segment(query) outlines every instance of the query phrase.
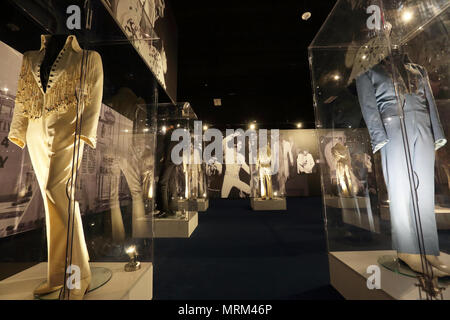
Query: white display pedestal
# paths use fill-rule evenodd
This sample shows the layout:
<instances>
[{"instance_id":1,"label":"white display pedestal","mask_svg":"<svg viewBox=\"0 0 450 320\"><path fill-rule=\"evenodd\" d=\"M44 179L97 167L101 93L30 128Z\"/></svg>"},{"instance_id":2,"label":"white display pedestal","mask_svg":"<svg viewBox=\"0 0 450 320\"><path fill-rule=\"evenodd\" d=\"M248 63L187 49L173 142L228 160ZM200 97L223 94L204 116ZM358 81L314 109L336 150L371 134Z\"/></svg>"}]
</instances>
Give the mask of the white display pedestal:
<instances>
[{"instance_id":1,"label":"white display pedestal","mask_svg":"<svg viewBox=\"0 0 450 320\"><path fill-rule=\"evenodd\" d=\"M380 221L378 215L374 215L371 206L370 199L367 197L343 197L331 196L329 195L325 197L325 205L332 208L342 209L342 214L343 222L347 224L352 225L373 232L380 232Z\"/></svg>"},{"instance_id":2,"label":"white display pedestal","mask_svg":"<svg viewBox=\"0 0 450 320\"><path fill-rule=\"evenodd\" d=\"M89 263L93 267L103 267L111 270L113 274L111 279L103 286L85 295L84 300L151 300L153 297L153 264L142 262L140 270L133 272L125 272L124 269L126 262L115 263L102 262L100 263ZM0 300L34 300L33 290L47 279L47 263L40 263L0 282Z\"/></svg>"},{"instance_id":3,"label":"white display pedestal","mask_svg":"<svg viewBox=\"0 0 450 320\"><path fill-rule=\"evenodd\" d=\"M284 198L275 198L269 199L255 198L251 198L251 208L255 211L283 211L287 210L286 199Z\"/></svg>"},{"instance_id":4,"label":"white display pedestal","mask_svg":"<svg viewBox=\"0 0 450 320\"><path fill-rule=\"evenodd\" d=\"M391 271L378 264L378 258L384 255L396 255L395 251L390 250L388 251L366 251L344 252L329 252L330 280L332 286L345 298L349 300L419 300L419 289L416 287L417 279L399 274ZM368 267L373 265L378 266L380 271L381 289L369 290L367 286L367 280L372 274L366 273ZM450 300L450 290L444 290L444 300Z\"/></svg>"},{"instance_id":5,"label":"white display pedestal","mask_svg":"<svg viewBox=\"0 0 450 320\"><path fill-rule=\"evenodd\" d=\"M197 199L193 199L185 200L187 199L178 200L178 210L182 210L196 212L204 212L208 210L209 206L209 199L201 198Z\"/></svg>"},{"instance_id":6,"label":"white display pedestal","mask_svg":"<svg viewBox=\"0 0 450 320\"><path fill-rule=\"evenodd\" d=\"M172 218L156 218L154 222L154 238L189 238L197 227L198 225L198 212L188 212L188 219Z\"/></svg>"},{"instance_id":7,"label":"white display pedestal","mask_svg":"<svg viewBox=\"0 0 450 320\"><path fill-rule=\"evenodd\" d=\"M342 208L353 209L357 207L357 205L360 209L364 209L367 208L367 202L366 197L345 197L329 196L325 196L325 205L335 208Z\"/></svg>"},{"instance_id":8,"label":"white display pedestal","mask_svg":"<svg viewBox=\"0 0 450 320\"><path fill-rule=\"evenodd\" d=\"M200 212L206 212L208 210L209 206L209 199L196 199L197 207L197 211Z\"/></svg>"},{"instance_id":9,"label":"white display pedestal","mask_svg":"<svg viewBox=\"0 0 450 320\"><path fill-rule=\"evenodd\" d=\"M437 206L435 207L436 219L437 225L439 230L450 230L450 208L440 207L441 206Z\"/></svg>"}]
</instances>

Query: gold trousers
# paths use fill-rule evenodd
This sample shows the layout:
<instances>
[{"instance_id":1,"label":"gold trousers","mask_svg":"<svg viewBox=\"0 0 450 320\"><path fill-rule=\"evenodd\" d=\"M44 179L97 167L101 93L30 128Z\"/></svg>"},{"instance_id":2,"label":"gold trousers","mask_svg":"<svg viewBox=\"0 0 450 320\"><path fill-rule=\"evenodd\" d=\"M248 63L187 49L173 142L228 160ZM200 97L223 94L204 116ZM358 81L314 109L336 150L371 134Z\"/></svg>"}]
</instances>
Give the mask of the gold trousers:
<instances>
[{"instance_id":1,"label":"gold trousers","mask_svg":"<svg viewBox=\"0 0 450 320\"><path fill-rule=\"evenodd\" d=\"M73 248L68 254L71 258L71 264L80 268L82 280L91 275L89 265L89 258L83 231L79 205L74 199L75 190L68 191L72 174L74 150L79 149L78 165L81 163L84 141L79 142L79 147L74 145L75 133L76 110L70 110L62 114L56 114L29 121L26 137L30 156L42 195L45 209L48 258L48 281L50 286L63 285L65 271L69 213L69 208L74 215L73 232L72 237L69 237L69 247Z\"/></svg>"},{"instance_id":2,"label":"gold trousers","mask_svg":"<svg viewBox=\"0 0 450 320\"><path fill-rule=\"evenodd\" d=\"M265 199L268 198L270 199L273 198L273 193L272 184L271 175L265 174L260 170L260 178L261 194L261 198Z\"/></svg>"},{"instance_id":3,"label":"gold trousers","mask_svg":"<svg viewBox=\"0 0 450 320\"><path fill-rule=\"evenodd\" d=\"M346 164L338 161L336 164L336 172L337 182L340 188L340 193L341 195L346 197L355 196L358 192L358 187L354 183L351 172L350 171L350 167Z\"/></svg>"}]
</instances>

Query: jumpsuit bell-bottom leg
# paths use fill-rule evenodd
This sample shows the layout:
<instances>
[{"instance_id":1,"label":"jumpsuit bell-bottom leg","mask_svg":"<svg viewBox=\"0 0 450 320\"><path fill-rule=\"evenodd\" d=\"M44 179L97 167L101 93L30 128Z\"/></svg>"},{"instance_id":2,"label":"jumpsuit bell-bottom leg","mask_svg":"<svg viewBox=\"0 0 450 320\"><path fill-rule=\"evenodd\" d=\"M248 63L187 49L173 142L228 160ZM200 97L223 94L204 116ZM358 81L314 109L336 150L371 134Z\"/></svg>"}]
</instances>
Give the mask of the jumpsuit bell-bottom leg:
<instances>
[{"instance_id":1,"label":"jumpsuit bell-bottom leg","mask_svg":"<svg viewBox=\"0 0 450 320\"><path fill-rule=\"evenodd\" d=\"M410 185L399 117L395 116L383 120L389 141L381 150L383 172L389 195L393 249L397 250L399 253L420 254L418 235L414 215L413 201L414 197L411 191ZM414 174L414 186L417 190L418 207L423 235L425 254L439 256L438 236L434 206L434 168L435 156L434 141L429 114L425 111L413 111L405 112L405 122L409 147Z\"/></svg>"},{"instance_id":2,"label":"jumpsuit bell-bottom leg","mask_svg":"<svg viewBox=\"0 0 450 320\"><path fill-rule=\"evenodd\" d=\"M174 207L173 202L174 202L172 198L176 196L176 182L173 176L176 172L176 166L173 164L169 164L164 167L162 175L159 182L159 188L161 204L160 205L162 211L168 213L172 213L176 210Z\"/></svg>"},{"instance_id":3,"label":"jumpsuit bell-bottom leg","mask_svg":"<svg viewBox=\"0 0 450 320\"><path fill-rule=\"evenodd\" d=\"M138 156L134 148L130 147L128 156L120 158L120 167L124 175L131 193L132 199L132 234L133 238L144 238L149 237L151 230L147 230L146 215L144 203L142 171L141 165L139 161Z\"/></svg>"},{"instance_id":4,"label":"jumpsuit bell-bottom leg","mask_svg":"<svg viewBox=\"0 0 450 320\"><path fill-rule=\"evenodd\" d=\"M120 204L119 194L120 182L120 160L118 155L113 155L113 158L111 166L111 173L110 195L109 193L110 198L111 222L111 234L113 242L117 244L123 243L125 239L125 231Z\"/></svg>"},{"instance_id":5,"label":"jumpsuit bell-bottom leg","mask_svg":"<svg viewBox=\"0 0 450 320\"><path fill-rule=\"evenodd\" d=\"M69 204L74 215L73 236L68 240L72 242L71 264L80 268L81 273L80 278L82 280L91 276L89 264L89 257L82 226L81 216L78 203L74 199L75 189L70 195L67 187L72 176L74 150L78 150L78 145L74 146L75 132L76 110L70 110L63 114L54 114L29 121L27 132L27 140L29 153L42 195L45 209L48 257L48 281L50 286L63 285L65 272L69 209ZM79 144L78 167L81 162L84 144L82 139Z\"/></svg>"},{"instance_id":6,"label":"jumpsuit bell-bottom leg","mask_svg":"<svg viewBox=\"0 0 450 320\"><path fill-rule=\"evenodd\" d=\"M119 193L120 173L122 170L132 197L132 229L133 239L135 235L144 234L148 234L150 230L145 230L146 225L139 221L145 217L145 211L142 178L142 171L137 154L133 147L129 146L127 153L121 153L116 155L114 160L112 173L113 177L111 186L110 201L111 211L112 229L113 241L122 242L125 238L125 234L120 204Z\"/></svg>"}]
</instances>

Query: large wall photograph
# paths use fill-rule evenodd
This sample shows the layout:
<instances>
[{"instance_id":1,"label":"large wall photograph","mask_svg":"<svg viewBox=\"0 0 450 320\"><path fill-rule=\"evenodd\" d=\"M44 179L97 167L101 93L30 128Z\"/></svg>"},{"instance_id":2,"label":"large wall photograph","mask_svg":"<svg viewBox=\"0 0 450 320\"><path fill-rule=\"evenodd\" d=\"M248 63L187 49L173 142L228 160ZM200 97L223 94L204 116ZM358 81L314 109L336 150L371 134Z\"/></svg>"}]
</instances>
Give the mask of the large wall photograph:
<instances>
[{"instance_id":1,"label":"large wall photograph","mask_svg":"<svg viewBox=\"0 0 450 320\"><path fill-rule=\"evenodd\" d=\"M105 5L108 7L112 15L116 20L155 76L160 84L166 91L173 101L177 101L177 28L174 16L169 4L168 0L104 0Z\"/></svg>"},{"instance_id":2,"label":"large wall photograph","mask_svg":"<svg viewBox=\"0 0 450 320\"><path fill-rule=\"evenodd\" d=\"M306 130L298 129L296 130L280 130L279 141L279 169L277 173L272 176L273 187L278 196L285 196L289 197L302 196L320 196L320 175L318 161L320 160L315 130ZM213 159L206 164L206 170L208 190L208 196L212 198L247 198L254 194L251 189L258 187L258 181L252 181L252 177L258 177L259 176L251 173L251 166L249 162L249 149L247 140L245 147L245 160L240 162L240 164L221 164ZM238 143L237 139L234 139L232 145L228 144L228 148L233 147L239 152L243 146ZM224 137L223 146L227 145L227 139ZM225 147L225 153L228 151Z\"/></svg>"}]
</instances>

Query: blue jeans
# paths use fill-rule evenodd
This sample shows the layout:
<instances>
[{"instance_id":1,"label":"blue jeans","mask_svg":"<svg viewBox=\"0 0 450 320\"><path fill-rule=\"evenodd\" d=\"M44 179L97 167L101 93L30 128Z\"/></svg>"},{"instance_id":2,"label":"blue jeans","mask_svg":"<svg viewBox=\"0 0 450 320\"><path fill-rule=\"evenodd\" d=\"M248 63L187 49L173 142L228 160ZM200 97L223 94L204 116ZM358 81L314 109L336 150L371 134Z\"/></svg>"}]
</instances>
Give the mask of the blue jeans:
<instances>
[{"instance_id":1,"label":"blue jeans","mask_svg":"<svg viewBox=\"0 0 450 320\"><path fill-rule=\"evenodd\" d=\"M383 172L389 195L393 248L400 253L419 254L419 241L413 206L414 197L410 186L405 149L401 130L400 119L397 115L382 119L389 141L381 150ZM423 234L425 254L434 255L439 255L439 247L435 211L434 173L435 153L435 143L429 113L425 111L413 111L405 112L405 123L412 165L415 188L417 188L418 211Z\"/></svg>"}]
</instances>

